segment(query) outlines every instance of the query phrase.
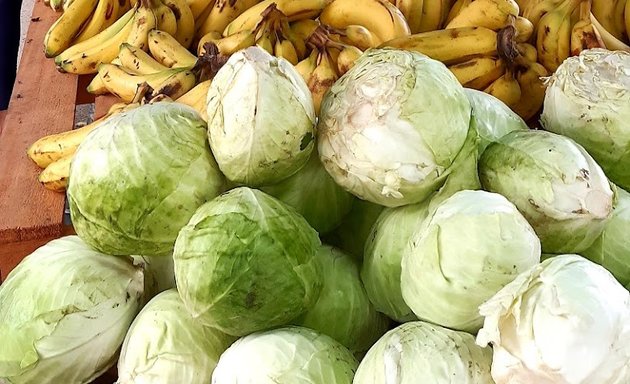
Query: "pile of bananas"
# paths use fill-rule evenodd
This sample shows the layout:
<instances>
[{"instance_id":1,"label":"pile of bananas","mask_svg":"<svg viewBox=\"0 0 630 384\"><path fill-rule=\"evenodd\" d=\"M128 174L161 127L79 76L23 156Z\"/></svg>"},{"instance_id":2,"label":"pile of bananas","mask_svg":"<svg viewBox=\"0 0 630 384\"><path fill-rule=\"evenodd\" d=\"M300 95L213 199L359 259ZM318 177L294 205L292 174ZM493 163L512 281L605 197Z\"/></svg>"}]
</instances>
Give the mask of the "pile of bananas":
<instances>
[{"instance_id":1,"label":"pile of bananas","mask_svg":"<svg viewBox=\"0 0 630 384\"><path fill-rule=\"evenodd\" d=\"M551 74L565 59L586 49L598 47L630 51L628 44L630 25L630 0L269 0L48 0L51 8L63 12L45 37L45 55L54 59L59 71L75 74L96 74L87 90L94 94L114 94L121 100L102 120L140 102L161 96L190 106L206 117L205 98L213 76L232 54L254 44L292 63L303 77L312 93L317 112L324 95L334 82L352 67L365 50L376 47L389 47L419 52L444 63L464 86L484 91L497 97L527 121L534 118L542 106L545 90L543 79ZM29 156L44 169L41 180L49 189L63 190L63 180L72 150L99 121L75 131L41 139L29 150Z\"/></svg>"}]
</instances>

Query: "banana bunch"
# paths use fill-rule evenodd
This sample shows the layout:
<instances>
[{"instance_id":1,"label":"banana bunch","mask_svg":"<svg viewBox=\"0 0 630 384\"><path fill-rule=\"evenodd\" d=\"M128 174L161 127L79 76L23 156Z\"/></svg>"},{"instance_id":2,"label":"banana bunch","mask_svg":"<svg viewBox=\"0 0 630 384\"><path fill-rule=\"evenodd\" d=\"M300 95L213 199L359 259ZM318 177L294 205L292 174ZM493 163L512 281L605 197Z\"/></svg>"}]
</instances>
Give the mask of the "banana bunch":
<instances>
[{"instance_id":1,"label":"banana bunch","mask_svg":"<svg viewBox=\"0 0 630 384\"><path fill-rule=\"evenodd\" d=\"M619 50L630 51L630 0L592 0L591 21L595 28L599 33L604 44L609 50Z\"/></svg>"},{"instance_id":2,"label":"banana bunch","mask_svg":"<svg viewBox=\"0 0 630 384\"><path fill-rule=\"evenodd\" d=\"M66 188L70 171L70 165L73 157L77 149L86 136L106 120L117 114L138 107L138 103L128 105L123 103L113 104L105 116L83 127L69 131L43 137L38 140L27 150L27 154L30 159L43 169L38 178L45 188L58 192L63 192Z\"/></svg>"},{"instance_id":3,"label":"banana bunch","mask_svg":"<svg viewBox=\"0 0 630 384\"><path fill-rule=\"evenodd\" d=\"M148 49L151 55L134 45L127 43L121 45L117 58L111 63L104 63L99 65L97 74L88 87L88 92L95 94L105 94L110 93L128 103L136 98L139 87L146 83L152 88L151 97L158 95L165 95L173 99L179 98L195 87L199 78L194 69L198 61L197 57L192 54L173 37L165 32L157 30L151 30L148 35Z\"/></svg>"},{"instance_id":4,"label":"banana bunch","mask_svg":"<svg viewBox=\"0 0 630 384\"><path fill-rule=\"evenodd\" d=\"M56 27L74 6L91 0L74 0L70 7L52 27L47 36L46 43L46 53L48 57L55 56L55 62L59 71L77 74L87 74L96 73L100 64L110 64L118 54L121 44L126 43L147 51L149 44L149 33L157 28L173 36L180 44L186 48L190 46L194 37L194 19L192 11L185 0L139 0L119 18L109 26L102 25L93 29L94 35L84 34L89 24L81 31L73 32L75 29ZM53 38L53 36L64 36L64 44L58 44L61 40ZM97 8L106 0L98 0ZM119 4L119 0L112 0ZM61 23L67 26L69 23Z\"/></svg>"},{"instance_id":5,"label":"banana bunch","mask_svg":"<svg viewBox=\"0 0 630 384\"><path fill-rule=\"evenodd\" d=\"M449 12L453 5L453 0L396 0L393 2L405 17L410 29L411 33L415 33L426 32L443 28L446 22Z\"/></svg>"},{"instance_id":6,"label":"banana bunch","mask_svg":"<svg viewBox=\"0 0 630 384\"><path fill-rule=\"evenodd\" d=\"M44 0L44 4L51 7L54 11L58 12L62 12L65 11L73 0Z\"/></svg>"},{"instance_id":7,"label":"banana bunch","mask_svg":"<svg viewBox=\"0 0 630 384\"><path fill-rule=\"evenodd\" d=\"M242 0L238 1L230 0L217 0L208 3L207 11L202 12L202 17L196 23L196 40L198 41L211 32L215 32L221 35L228 25L246 11L260 2L260 0Z\"/></svg>"}]
</instances>

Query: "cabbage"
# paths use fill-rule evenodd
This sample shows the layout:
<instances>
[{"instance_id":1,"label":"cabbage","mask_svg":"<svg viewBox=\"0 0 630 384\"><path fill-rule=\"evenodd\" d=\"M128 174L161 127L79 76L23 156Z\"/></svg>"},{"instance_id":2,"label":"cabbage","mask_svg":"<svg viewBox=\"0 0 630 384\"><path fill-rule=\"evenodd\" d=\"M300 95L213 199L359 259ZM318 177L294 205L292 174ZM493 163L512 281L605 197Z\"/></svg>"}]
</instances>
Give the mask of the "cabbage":
<instances>
[{"instance_id":1,"label":"cabbage","mask_svg":"<svg viewBox=\"0 0 630 384\"><path fill-rule=\"evenodd\" d=\"M375 310L369 300L359 276L359 267L356 261L349 256L329 246L322 246L317 254L316 258L321 267L324 279L322 291L316 304L297 320L294 324L316 330L331 337L341 343L354 352L361 353L367 351L374 342L388 330L389 322L385 316Z\"/></svg>"},{"instance_id":2,"label":"cabbage","mask_svg":"<svg viewBox=\"0 0 630 384\"><path fill-rule=\"evenodd\" d=\"M471 117L471 107L462 86L444 64L417 53L391 49L371 49L359 58L351 69L334 84L323 100L318 127L319 153L325 167L336 182L359 198L378 204L391 207L420 202L442 186L452 170L451 165L466 143Z\"/></svg>"},{"instance_id":3,"label":"cabbage","mask_svg":"<svg viewBox=\"0 0 630 384\"><path fill-rule=\"evenodd\" d=\"M107 256L91 249L78 236L68 236L49 242L26 257L9 275L0 287L0 378L6 378L9 383L66 384L79 384L91 382L114 364L117 352L123 341L126 332L140 308L143 297L144 281L142 268L133 266L130 258Z\"/></svg>"},{"instance_id":4,"label":"cabbage","mask_svg":"<svg viewBox=\"0 0 630 384\"><path fill-rule=\"evenodd\" d=\"M148 301L158 294L169 289L177 287L176 286L174 271L174 261L172 256L156 257L132 256L134 265L140 266L144 269L145 285L145 299Z\"/></svg>"},{"instance_id":5,"label":"cabbage","mask_svg":"<svg viewBox=\"0 0 630 384\"><path fill-rule=\"evenodd\" d=\"M114 255L166 255L171 252L178 233L199 206L219 193L224 181L213 158L206 140L206 124L194 109L180 104L167 102L143 106L113 116L91 133L78 148L72 162L67 193L75 231L87 244L103 253Z\"/></svg>"},{"instance_id":6,"label":"cabbage","mask_svg":"<svg viewBox=\"0 0 630 384\"><path fill-rule=\"evenodd\" d=\"M403 324L387 333L370 349L357 370L353 384L417 384L494 384L490 375L490 368L492 353L490 349L477 346L473 335L418 321Z\"/></svg>"},{"instance_id":7,"label":"cabbage","mask_svg":"<svg viewBox=\"0 0 630 384\"><path fill-rule=\"evenodd\" d=\"M327 336L310 329L301 327L285 327L269 331L252 334L236 341L221 357L212 377L212 384L232 384L245 383L268 384L351 384L353 376L358 364L354 357L344 346Z\"/></svg>"},{"instance_id":8,"label":"cabbage","mask_svg":"<svg viewBox=\"0 0 630 384\"><path fill-rule=\"evenodd\" d=\"M480 138L479 143L479 155L483 152L488 145L499 140L503 136L512 131L529 129L525 121L500 100L490 94L470 88L464 88L466 94L471 104L472 110L472 124L478 133Z\"/></svg>"},{"instance_id":9,"label":"cabbage","mask_svg":"<svg viewBox=\"0 0 630 384\"><path fill-rule=\"evenodd\" d=\"M285 324L299 316L314 305L318 298L322 285L322 277L315 256L321 244L317 234L300 215L280 201L258 190L240 187L226 193L200 207L177 237L174 253L175 275L178 289L186 307L194 317L206 325L215 327L231 335L239 336Z\"/></svg>"},{"instance_id":10,"label":"cabbage","mask_svg":"<svg viewBox=\"0 0 630 384\"><path fill-rule=\"evenodd\" d=\"M569 138L543 131L513 131L487 148L480 159L479 168L480 179L484 189L502 194L515 204L532 225L541 241L543 253L553 253L580 252L589 247L602 232L605 222L611 215L614 195L608 180L599 166L584 149Z\"/></svg>"},{"instance_id":11,"label":"cabbage","mask_svg":"<svg viewBox=\"0 0 630 384\"><path fill-rule=\"evenodd\" d=\"M625 285L630 284L630 193L618 187L617 192L617 201L610 220L606 223L602 235L587 249L580 253L591 260L603 266L613 274L621 284Z\"/></svg>"},{"instance_id":12,"label":"cabbage","mask_svg":"<svg viewBox=\"0 0 630 384\"><path fill-rule=\"evenodd\" d=\"M325 234L336 228L351 209L354 197L337 185L323 167L315 149L306 165L294 175L275 185L261 188L265 192L277 198L296 209L307 220L311 226L321 234Z\"/></svg>"},{"instance_id":13,"label":"cabbage","mask_svg":"<svg viewBox=\"0 0 630 384\"><path fill-rule=\"evenodd\" d=\"M500 195L483 191L461 191L444 201L418 232L413 235L403 254L402 263L401 285L403 299L419 319L450 328L474 333L481 327L483 320L477 310L478 306L491 297L520 273L540 262L540 243L533 229L512 203Z\"/></svg>"},{"instance_id":14,"label":"cabbage","mask_svg":"<svg viewBox=\"0 0 630 384\"><path fill-rule=\"evenodd\" d=\"M618 384L630 382L630 294L603 268L577 255L560 255L547 260L520 275L479 308L486 320L476 339L479 345L492 344L494 353L492 369L492 376L497 384Z\"/></svg>"},{"instance_id":15,"label":"cabbage","mask_svg":"<svg viewBox=\"0 0 630 384\"><path fill-rule=\"evenodd\" d=\"M610 51L602 49L584 50L579 56L569 58L563 62L550 78L545 97L541 121L545 129L570 137L584 147L600 165L611 180L625 189L630 189L630 124L630 53L622 51Z\"/></svg>"},{"instance_id":16,"label":"cabbage","mask_svg":"<svg viewBox=\"0 0 630 384\"><path fill-rule=\"evenodd\" d=\"M294 66L284 59L273 57L260 47L254 46L234 53L213 79L207 95L208 125L209 141L221 170L231 181L253 186L274 184L292 175L305 165L315 145L315 113L311 94L305 82Z\"/></svg>"},{"instance_id":17,"label":"cabbage","mask_svg":"<svg viewBox=\"0 0 630 384\"><path fill-rule=\"evenodd\" d=\"M193 319L186 310L176 290L170 289L153 298L142 310L133 322L125 338L118 363L118 384L139 384L144 383L161 384L179 383L194 384L206 384L210 382L212 373L221 355L235 339L213 328L206 327Z\"/></svg>"}]
</instances>

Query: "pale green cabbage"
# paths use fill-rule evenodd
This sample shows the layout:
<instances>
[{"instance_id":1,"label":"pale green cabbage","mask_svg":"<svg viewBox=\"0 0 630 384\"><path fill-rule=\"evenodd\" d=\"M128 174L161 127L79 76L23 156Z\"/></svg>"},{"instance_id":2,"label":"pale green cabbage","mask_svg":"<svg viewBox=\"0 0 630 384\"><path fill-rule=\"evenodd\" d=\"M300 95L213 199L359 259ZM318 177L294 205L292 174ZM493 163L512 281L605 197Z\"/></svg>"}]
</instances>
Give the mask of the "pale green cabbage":
<instances>
[{"instance_id":1,"label":"pale green cabbage","mask_svg":"<svg viewBox=\"0 0 630 384\"><path fill-rule=\"evenodd\" d=\"M268 331L252 334L238 340L222 355L212 377L212 384L240 384L245 383L268 384L351 384L358 364L353 355L341 344L329 337L310 329L301 327L286 327Z\"/></svg>"},{"instance_id":2,"label":"pale green cabbage","mask_svg":"<svg viewBox=\"0 0 630 384\"><path fill-rule=\"evenodd\" d=\"M544 129L570 137L583 146L601 166L607 175L613 182L626 189L630 189L630 102L630 53L622 51L612 51L601 49L584 50L580 55L569 58L562 63L549 79L541 119Z\"/></svg>"},{"instance_id":3,"label":"pale green cabbage","mask_svg":"<svg viewBox=\"0 0 630 384\"><path fill-rule=\"evenodd\" d=\"M305 82L294 66L284 59L273 57L260 47L254 46L234 53L213 79L207 95L208 125L209 142L221 170L231 181L253 186L274 184L292 175L305 165L315 146L315 113L311 94Z\"/></svg>"},{"instance_id":4,"label":"pale green cabbage","mask_svg":"<svg viewBox=\"0 0 630 384\"><path fill-rule=\"evenodd\" d=\"M482 348L476 345L474 337L470 334L419 321L406 323L388 332L370 349L357 370L353 384L490 384L494 384L490 375L492 352L490 348Z\"/></svg>"},{"instance_id":5,"label":"pale green cabbage","mask_svg":"<svg viewBox=\"0 0 630 384\"><path fill-rule=\"evenodd\" d=\"M159 294L144 307L133 322L125 338L118 362L118 384L169 384L173 383L206 384L211 381L212 373L221 355L235 339L213 328L207 327L194 320L188 312L175 289L170 289Z\"/></svg>"},{"instance_id":6,"label":"pale green cabbage","mask_svg":"<svg viewBox=\"0 0 630 384\"><path fill-rule=\"evenodd\" d=\"M401 281L402 295L405 302L419 319L450 328L474 333L482 326L483 320L478 311L478 306L491 297L520 273L539 263L541 254L540 243L533 229L512 203L499 194L482 191L460 191L444 201L436 210L418 232L414 233L403 254Z\"/></svg>"},{"instance_id":7,"label":"pale green cabbage","mask_svg":"<svg viewBox=\"0 0 630 384\"><path fill-rule=\"evenodd\" d=\"M189 107L176 103L163 102L142 106L113 116L91 133L79 147L72 161L67 194L74 228L79 236L92 247L106 254L119 255L166 255L171 252L179 230L184 226L199 206L219 193L223 186L224 180L214 160L206 139L206 124L196 111Z\"/></svg>"},{"instance_id":8,"label":"pale green cabbage","mask_svg":"<svg viewBox=\"0 0 630 384\"><path fill-rule=\"evenodd\" d=\"M477 344L484 346L491 343L494 351L492 374L496 384L617 384L630 383L630 293L603 268L578 255L561 255L551 258L523 273L480 307L480 312L485 318L484 326L477 335Z\"/></svg>"},{"instance_id":9,"label":"pale green cabbage","mask_svg":"<svg viewBox=\"0 0 630 384\"><path fill-rule=\"evenodd\" d=\"M67 236L50 242L26 257L9 275L0 287L0 382L3 378L10 384L80 384L89 383L113 365L128 328L139 310L143 300L144 276L142 268L134 266L130 258L105 255L90 248L78 236Z\"/></svg>"},{"instance_id":10,"label":"pale green cabbage","mask_svg":"<svg viewBox=\"0 0 630 384\"><path fill-rule=\"evenodd\" d=\"M418 53L391 49L371 49L359 58L351 69L334 84L323 100L318 125L319 154L325 167L338 184L358 197L378 204L391 207L420 202L442 186L452 171L452 165L465 144L471 120L471 107L463 88L445 65Z\"/></svg>"},{"instance_id":11,"label":"pale green cabbage","mask_svg":"<svg viewBox=\"0 0 630 384\"><path fill-rule=\"evenodd\" d=\"M320 293L323 279L315 256L321 244L316 231L309 226L305 219L284 203L258 190L241 187L230 191L201 206L177 237L174 254L177 287L187 308L195 318L207 325L215 327L231 335L239 336L285 324L299 316L314 305Z\"/></svg>"},{"instance_id":12,"label":"pale green cabbage","mask_svg":"<svg viewBox=\"0 0 630 384\"><path fill-rule=\"evenodd\" d=\"M589 247L602 232L606 221L611 216L614 194L609 182L601 168L584 149L569 138L548 132L531 130L511 132L487 148L482 155L479 164L479 174L483 189L502 194L514 203L534 228L541 241L543 253L578 253Z\"/></svg>"}]
</instances>

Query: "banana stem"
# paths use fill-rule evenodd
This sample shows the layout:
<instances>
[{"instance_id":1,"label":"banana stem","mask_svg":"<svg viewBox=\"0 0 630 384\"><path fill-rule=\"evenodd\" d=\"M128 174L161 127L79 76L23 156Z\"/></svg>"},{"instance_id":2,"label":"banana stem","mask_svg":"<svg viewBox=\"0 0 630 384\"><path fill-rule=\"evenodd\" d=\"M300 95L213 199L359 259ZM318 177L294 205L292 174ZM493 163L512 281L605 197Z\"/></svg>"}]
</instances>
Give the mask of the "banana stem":
<instances>
[{"instance_id":1,"label":"banana stem","mask_svg":"<svg viewBox=\"0 0 630 384\"><path fill-rule=\"evenodd\" d=\"M590 17L592 6L592 0L582 0L579 7L579 19L583 21L590 21Z\"/></svg>"},{"instance_id":2,"label":"banana stem","mask_svg":"<svg viewBox=\"0 0 630 384\"><path fill-rule=\"evenodd\" d=\"M507 64L508 68L513 66L520 54L518 50L517 44L516 40L517 30L514 24L514 20L512 19L510 24L505 27L501 29L497 32L497 50L498 56L504 60Z\"/></svg>"}]
</instances>

